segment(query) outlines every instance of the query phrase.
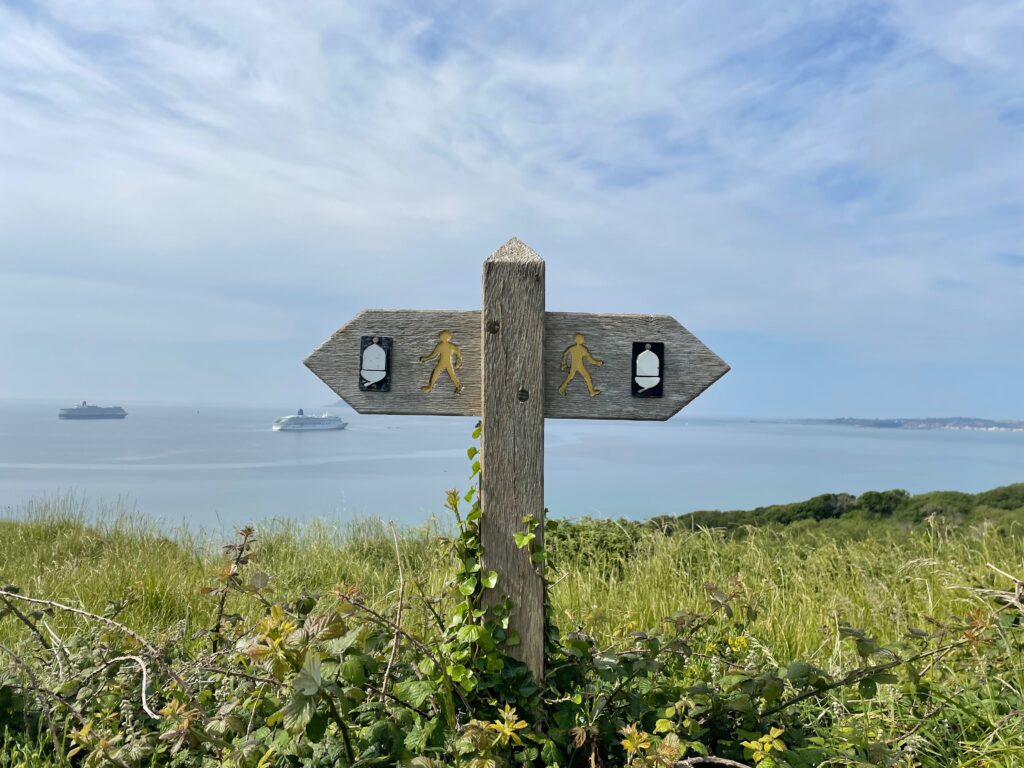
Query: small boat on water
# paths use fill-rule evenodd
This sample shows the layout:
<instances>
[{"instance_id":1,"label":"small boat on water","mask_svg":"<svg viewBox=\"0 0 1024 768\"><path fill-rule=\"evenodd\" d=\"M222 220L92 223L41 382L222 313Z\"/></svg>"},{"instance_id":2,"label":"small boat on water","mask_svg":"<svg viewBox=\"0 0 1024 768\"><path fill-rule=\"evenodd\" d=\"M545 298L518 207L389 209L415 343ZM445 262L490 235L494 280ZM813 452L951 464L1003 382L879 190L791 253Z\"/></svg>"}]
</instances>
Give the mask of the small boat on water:
<instances>
[{"instance_id":1,"label":"small boat on water","mask_svg":"<svg viewBox=\"0 0 1024 768\"><path fill-rule=\"evenodd\" d=\"M58 414L58 418L64 420L124 419L127 415L126 411L120 406L115 406L105 407L92 405L88 405L85 400L81 404L73 407L60 409Z\"/></svg>"},{"instance_id":2,"label":"small boat on water","mask_svg":"<svg viewBox=\"0 0 1024 768\"><path fill-rule=\"evenodd\" d=\"M340 417L325 413L320 416L313 416L305 415L303 410L299 409L296 414L283 417L273 421L272 431L311 431L334 430L343 430L348 424Z\"/></svg>"}]
</instances>

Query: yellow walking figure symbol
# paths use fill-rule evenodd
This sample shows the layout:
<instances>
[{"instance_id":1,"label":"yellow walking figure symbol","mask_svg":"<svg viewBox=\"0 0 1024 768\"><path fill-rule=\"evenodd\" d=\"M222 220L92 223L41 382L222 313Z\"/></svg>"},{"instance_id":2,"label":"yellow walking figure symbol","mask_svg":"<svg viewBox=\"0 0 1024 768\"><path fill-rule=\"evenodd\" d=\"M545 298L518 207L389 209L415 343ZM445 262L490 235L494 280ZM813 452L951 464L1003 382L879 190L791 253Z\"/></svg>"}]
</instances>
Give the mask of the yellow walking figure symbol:
<instances>
[{"instance_id":1,"label":"yellow walking figure symbol","mask_svg":"<svg viewBox=\"0 0 1024 768\"><path fill-rule=\"evenodd\" d=\"M438 335L439 341L431 353L419 358L421 363L437 358L437 362L434 367L427 385L420 388L422 392L427 393L433 390L442 372L447 372L454 385L456 394L462 391L462 385L454 369L462 367L462 354L460 348L451 341L451 331L441 331Z\"/></svg>"},{"instance_id":2,"label":"yellow walking figure symbol","mask_svg":"<svg viewBox=\"0 0 1024 768\"><path fill-rule=\"evenodd\" d=\"M565 396L569 384L578 373L583 379L591 397L599 395L602 390L594 388L590 373L586 366L588 362L596 366L602 366L605 361L594 358L584 343L585 339L584 335L577 333L575 337L575 343L564 351L561 360L561 369L565 370L569 366L569 373L559 389L560 395Z\"/></svg>"}]
</instances>

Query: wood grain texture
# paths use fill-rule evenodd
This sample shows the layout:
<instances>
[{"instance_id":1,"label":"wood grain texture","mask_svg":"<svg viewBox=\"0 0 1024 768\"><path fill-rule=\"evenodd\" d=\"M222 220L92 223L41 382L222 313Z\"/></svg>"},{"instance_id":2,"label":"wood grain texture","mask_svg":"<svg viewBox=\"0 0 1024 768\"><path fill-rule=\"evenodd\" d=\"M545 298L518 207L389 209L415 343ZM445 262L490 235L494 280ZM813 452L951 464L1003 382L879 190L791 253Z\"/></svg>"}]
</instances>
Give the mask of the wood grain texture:
<instances>
[{"instance_id":1,"label":"wood grain texture","mask_svg":"<svg viewBox=\"0 0 1024 768\"><path fill-rule=\"evenodd\" d=\"M521 241L511 240L484 263L482 333L483 360L481 518L481 536L484 569L498 572L497 586L490 598L507 595L514 605L509 625L520 637L521 642L509 651L525 662L538 680L543 675L544 624L544 585L540 567L531 563L530 548L517 549L513 534L524 529L523 516L532 516L538 521L537 536L540 544L543 536L544 401L545 263Z\"/></svg>"},{"instance_id":2,"label":"wood grain texture","mask_svg":"<svg viewBox=\"0 0 1024 768\"><path fill-rule=\"evenodd\" d=\"M545 383L545 418L667 420L730 370L729 366L673 318L665 315L602 314L549 312L546 316L544 349ZM633 342L665 342L664 395L660 398L636 398L631 395L632 346ZM604 361L603 367L588 366L595 386L602 393L592 398L580 376L571 382L564 397L558 391L567 373L560 368L563 353L573 342L575 333L584 334L586 346L594 357Z\"/></svg>"},{"instance_id":3,"label":"wood grain texture","mask_svg":"<svg viewBox=\"0 0 1024 768\"><path fill-rule=\"evenodd\" d=\"M447 415L481 415L481 363L480 312L393 310L367 310L362 312L317 348L304 362L327 385L359 413ZM360 338L365 334L393 337L390 392L365 392L359 390ZM419 389L428 383L435 362L420 362L419 357L430 353L438 342L438 333L445 330L452 332L452 342L458 345L462 353L463 364L456 372L463 386L462 391L456 394L447 374L442 374L433 392L424 393Z\"/></svg>"}]
</instances>

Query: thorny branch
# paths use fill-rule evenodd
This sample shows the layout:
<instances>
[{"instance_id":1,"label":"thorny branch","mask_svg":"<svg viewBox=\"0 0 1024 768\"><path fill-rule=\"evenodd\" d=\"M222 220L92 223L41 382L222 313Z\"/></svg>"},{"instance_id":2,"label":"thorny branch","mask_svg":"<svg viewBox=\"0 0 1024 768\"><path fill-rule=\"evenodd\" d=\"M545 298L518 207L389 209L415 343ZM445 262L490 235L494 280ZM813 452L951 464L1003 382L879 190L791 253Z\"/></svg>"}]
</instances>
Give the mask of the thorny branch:
<instances>
[{"instance_id":1,"label":"thorny branch","mask_svg":"<svg viewBox=\"0 0 1024 768\"><path fill-rule=\"evenodd\" d=\"M162 658L161 652L143 636L121 623L100 615L54 601L30 597L5 590L0 590L0 597L10 598L33 604L46 606L97 621L115 629L125 635L133 639L148 651L165 675L178 684L182 692L196 708L201 718L206 722L206 717L199 709L185 681Z\"/></svg>"}]
</instances>

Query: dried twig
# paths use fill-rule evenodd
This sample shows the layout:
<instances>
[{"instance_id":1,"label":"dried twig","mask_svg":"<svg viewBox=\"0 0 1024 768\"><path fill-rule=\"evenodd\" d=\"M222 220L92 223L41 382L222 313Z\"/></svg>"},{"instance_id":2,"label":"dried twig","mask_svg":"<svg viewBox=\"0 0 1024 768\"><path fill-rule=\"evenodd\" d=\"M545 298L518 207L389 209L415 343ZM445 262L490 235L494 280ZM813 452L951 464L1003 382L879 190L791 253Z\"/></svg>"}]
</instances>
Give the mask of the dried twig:
<instances>
[{"instance_id":1,"label":"dried twig","mask_svg":"<svg viewBox=\"0 0 1024 768\"><path fill-rule=\"evenodd\" d=\"M715 765L726 766L730 768L750 768L749 765L728 759L711 756L696 756L696 757L685 759L674 764L674 768L691 768L692 766L707 765Z\"/></svg>"},{"instance_id":2,"label":"dried twig","mask_svg":"<svg viewBox=\"0 0 1024 768\"><path fill-rule=\"evenodd\" d=\"M1014 590L1012 594L1006 593L1000 593L1000 597L1009 605L1013 605L1024 613L1024 581L1004 571L990 563L987 563L987 567L1006 578L1010 579L1014 586Z\"/></svg>"},{"instance_id":3,"label":"dried twig","mask_svg":"<svg viewBox=\"0 0 1024 768\"><path fill-rule=\"evenodd\" d=\"M267 683L261 683L257 690L252 709L246 730L245 739L248 740L252 731L255 719L259 706L260 700L266 688Z\"/></svg>"},{"instance_id":4,"label":"dried twig","mask_svg":"<svg viewBox=\"0 0 1024 768\"><path fill-rule=\"evenodd\" d=\"M106 669L116 663L124 661L131 661L138 665L141 670L142 676L142 685L141 694L143 711L152 718L156 720L161 720L160 716L151 710L148 704L147 698L148 678L148 670L144 662L141 657L129 655L124 655L106 661L97 673Z\"/></svg>"},{"instance_id":5,"label":"dried twig","mask_svg":"<svg viewBox=\"0 0 1024 768\"><path fill-rule=\"evenodd\" d=\"M51 639L55 652L55 658L58 664L59 672L62 680L65 675L64 662L71 663L70 656L64 642L43 618L39 622L46 630Z\"/></svg>"},{"instance_id":6,"label":"dried twig","mask_svg":"<svg viewBox=\"0 0 1024 768\"><path fill-rule=\"evenodd\" d=\"M928 721L944 710L948 705L948 701L942 701L925 714L924 714L910 730L900 736L892 738L887 742L891 745L906 741L924 727ZM960 686L949 698L956 698L964 692L964 688Z\"/></svg>"},{"instance_id":7,"label":"dried twig","mask_svg":"<svg viewBox=\"0 0 1024 768\"><path fill-rule=\"evenodd\" d=\"M50 600L34 598L0 589L0 597L5 597L33 604L46 606L97 621L115 629L133 639L149 652L160 667L162 672L179 685L182 692L199 712L205 723L207 719L192 696L185 681L163 660L160 651L148 641L145 637L117 621L97 614Z\"/></svg>"},{"instance_id":8,"label":"dried twig","mask_svg":"<svg viewBox=\"0 0 1024 768\"><path fill-rule=\"evenodd\" d=\"M4 604L9 612L30 630L36 637L42 646L47 650L51 650L51 644L34 623L14 605L6 595L0 594L0 599Z\"/></svg>"},{"instance_id":9,"label":"dried twig","mask_svg":"<svg viewBox=\"0 0 1024 768\"><path fill-rule=\"evenodd\" d=\"M242 538L241 544L232 546L236 547L235 556L230 566L223 589L220 594L213 627L210 630L214 653L219 650L227 597L231 578L236 574L246 555L253 532L251 528L247 527L241 530Z\"/></svg>"}]
</instances>

